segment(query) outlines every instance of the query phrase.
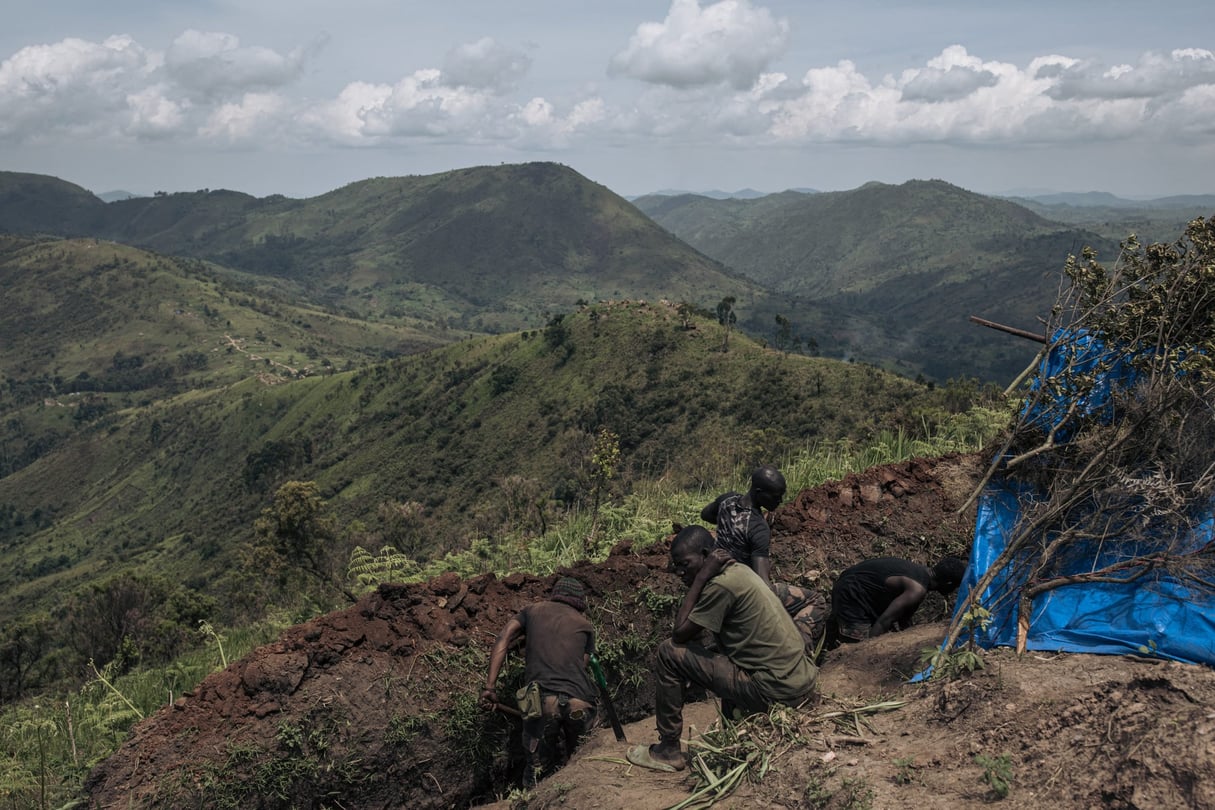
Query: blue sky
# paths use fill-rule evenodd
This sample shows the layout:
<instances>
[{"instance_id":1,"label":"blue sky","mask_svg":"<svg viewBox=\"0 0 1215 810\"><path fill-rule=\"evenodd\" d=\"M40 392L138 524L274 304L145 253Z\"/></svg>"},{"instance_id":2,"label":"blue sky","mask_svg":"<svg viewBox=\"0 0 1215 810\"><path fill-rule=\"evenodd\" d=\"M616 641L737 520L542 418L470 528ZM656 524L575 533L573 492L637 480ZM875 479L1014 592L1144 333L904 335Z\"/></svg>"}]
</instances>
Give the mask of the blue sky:
<instances>
[{"instance_id":1,"label":"blue sky","mask_svg":"<svg viewBox=\"0 0 1215 810\"><path fill-rule=\"evenodd\" d=\"M510 2L379 0L16 0L0 30L0 169L52 174L98 192L230 188L258 195L312 196L366 177L432 173L465 166L552 159L626 196L661 189L851 189L868 182L937 178L986 194L1103 190L1130 197L1215 193L1215 6L1212 2L937 2L749 0L517 0Z\"/></svg>"}]
</instances>

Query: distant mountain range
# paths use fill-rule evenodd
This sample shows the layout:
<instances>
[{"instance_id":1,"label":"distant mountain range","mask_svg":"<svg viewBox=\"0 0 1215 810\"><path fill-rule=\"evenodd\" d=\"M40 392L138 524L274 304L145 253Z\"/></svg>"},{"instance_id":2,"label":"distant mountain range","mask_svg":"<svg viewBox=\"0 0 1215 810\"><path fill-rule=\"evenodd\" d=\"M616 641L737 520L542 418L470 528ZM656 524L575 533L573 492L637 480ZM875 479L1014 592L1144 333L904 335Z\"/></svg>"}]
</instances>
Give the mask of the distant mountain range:
<instances>
[{"instance_id":1,"label":"distant mountain range","mask_svg":"<svg viewBox=\"0 0 1215 810\"><path fill-rule=\"evenodd\" d=\"M1178 195L1146 199L1127 199L1105 192L1092 191L1083 193L1053 193L1026 197L1010 195L1003 198L1019 202L1035 203L1044 206L1099 207L1126 209L1143 209L1152 210L1197 208L1207 210L1215 210L1215 194L1207 195Z\"/></svg>"},{"instance_id":2,"label":"distant mountain range","mask_svg":"<svg viewBox=\"0 0 1215 810\"><path fill-rule=\"evenodd\" d=\"M767 196L770 192L763 192L750 188L746 188L731 192L713 190L696 192L685 190L666 189L635 196L628 198L632 200L647 196L680 196L693 195L707 197L713 199L754 199ZM818 193L816 189L806 188L796 188L788 190L807 194Z\"/></svg>"},{"instance_id":3,"label":"distant mountain range","mask_svg":"<svg viewBox=\"0 0 1215 810\"><path fill-rule=\"evenodd\" d=\"M1082 208L1093 208L1100 207L1133 210L1204 209L1215 210L1215 195L1177 195L1155 198L1123 198L1107 192L1091 191L1084 192L1014 193L986 195L1033 206L1066 206ZM731 192L718 190L700 191L665 189L629 197L630 200L653 197L699 196L714 199L754 199L784 192L761 192L749 187ZM817 189L800 187L784 190L807 194L824 193Z\"/></svg>"},{"instance_id":4,"label":"distant mountain range","mask_svg":"<svg viewBox=\"0 0 1215 810\"><path fill-rule=\"evenodd\" d=\"M586 301L633 299L682 301L708 312L728 298L741 329L770 340L791 340L828 356L859 360L939 381L964 375L1000 382L1017 375L1033 355L1033 347L969 325L969 314L1032 330L1052 303L1065 257L1089 245L1110 258L1127 234L1175 239L1189 215L1209 198L1170 198L1153 209L1112 207L1113 195L1065 195L1052 203L981 196L941 181L914 181L894 186L874 182L844 193L796 189L769 195L746 189L726 195L654 194L628 201L558 164L535 163L466 169L427 176L368 179L304 200L212 189L104 202L79 186L42 175L0 173L0 232L100 238L203 261L234 279L259 279L304 306L430 333L436 343L464 335L534 328Z\"/></svg>"}]
</instances>

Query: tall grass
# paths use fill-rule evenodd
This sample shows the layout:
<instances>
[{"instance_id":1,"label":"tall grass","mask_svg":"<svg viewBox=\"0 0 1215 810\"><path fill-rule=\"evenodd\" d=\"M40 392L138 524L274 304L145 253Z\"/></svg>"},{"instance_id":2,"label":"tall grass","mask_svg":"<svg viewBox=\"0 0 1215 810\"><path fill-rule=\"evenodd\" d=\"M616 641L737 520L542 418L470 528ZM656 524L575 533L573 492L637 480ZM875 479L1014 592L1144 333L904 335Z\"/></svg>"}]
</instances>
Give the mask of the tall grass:
<instances>
[{"instance_id":1,"label":"tall grass","mask_svg":"<svg viewBox=\"0 0 1215 810\"><path fill-rule=\"evenodd\" d=\"M749 484L750 468L739 464L714 487L695 490L677 489L661 480L646 482L613 503L600 505L593 541L588 545L593 521L589 510L574 508L542 535L529 537L514 532L493 543L483 538L474 540L469 549L451 553L430 563L385 571L384 581L397 574L397 581L423 581L452 570L464 576L493 572L500 575L518 571L544 576L583 560L603 561L615 545L625 540L642 549L665 538L675 522L685 525L698 522L701 508L718 494L728 490L743 491ZM1009 421L1009 412L999 408L975 406L918 437L904 432L882 432L865 444L847 440L812 444L776 462L786 479L790 494L879 465L910 459L980 451ZM373 570L361 578L364 588L374 588L377 580Z\"/></svg>"},{"instance_id":2,"label":"tall grass","mask_svg":"<svg viewBox=\"0 0 1215 810\"><path fill-rule=\"evenodd\" d=\"M25 700L0 709L0 735L0 808L65 808L77 806L81 786L89 771L120 745L136 721L170 704L219 668L228 656L239 657L276 637L288 623L281 620L269 620L229 630L222 637L206 636L207 645L188 651L167 666L139 668L118 676L108 666L97 670L95 676L77 690Z\"/></svg>"}]
</instances>

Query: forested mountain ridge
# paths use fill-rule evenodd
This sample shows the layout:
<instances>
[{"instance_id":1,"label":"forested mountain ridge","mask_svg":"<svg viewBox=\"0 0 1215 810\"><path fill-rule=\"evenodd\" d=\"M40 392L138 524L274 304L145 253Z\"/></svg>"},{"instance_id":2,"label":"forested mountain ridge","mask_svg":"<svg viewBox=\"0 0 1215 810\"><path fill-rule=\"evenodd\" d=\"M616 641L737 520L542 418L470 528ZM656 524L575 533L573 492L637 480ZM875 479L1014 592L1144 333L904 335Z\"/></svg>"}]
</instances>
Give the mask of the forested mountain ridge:
<instances>
[{"instance_id":1,"label":"forested mountain ridge","mask_svg":"<svg viewBox=\"0 0 1215 810\"><path fill-rule=\"evenodd\" d=\"M683 240L750 277L781 292L809 295L819 299L836 295L864 293L899 278L948 271L957 279L982 273L993 260L1006 261L1016 243L1064 233L1075 242L1096 237L1047 220L1014 203L979 195L936 180L912 181L896 186L872 182L852 191L809 194L786 192L754 200L713 200L699 197L641 198L634 204Z\"/></svg>"},{"instance_id":2,"label":"forested mountain ridge","mask_svg":"<svg viewBox=\"0 0 1215 810\"><path fill-rule=\"evenodd\" d=\"M896 356L890 367L939 379L968 375L997 380L1012 379L1034 355L1033 345L968 324L970 314L1033 332L1055 297L1065 257L1090 245L1106 258L1116 256L1117 244L1097 234L1047 220L1017 204L972 193L939 180L911 181L895 186L872 182L852 191L808 194L787 192L753 200L716 200L700 197L643 197L634 203L685 242L796 302L816 320L808 329L828 355L843 351L867 361Z\"/></svg>"},{"instance_id":3,"label":"forested mountain ridge","mask_svg":"<svg viewBox=\"0 0 1215 810\"><path fill-rule=\"evenodd\" d=\"M484 333L542 326L549 314L571 310L577 301L668 298L710 307L727 294L741 299L763 294L760 288L683 244L612 192L565 167L547 162L455 170L435 175L367 179L304 201L277 196L261 198L224 190L159 195L80 207L70 184L43 185L62 199L39 207L46 217L0 218L0 230L97 236L173 255L203 259L252 274L290 280L310 302L358 317L391 320L409 317L427 321L437 329L453 327ZM0 172L0 212L7 198L28 196L28 185Z\"/></svg>"},{"instance_id":4,"label":"forested mountain ridge","mask_svg":"<svg viewBox=\"0 0 1215 810\"><path fill-rule=\"evenodd\" d=\"M644 197L632 204L562 165L538 163L463 169L434 175L369 179L305 200L206 190L103 203L77 186L36 176L0 173L0 211L14 211L4 200L49 196L0 226L11 231L15 225L45 233L87 234L210 262L273 283L305 304L353 318L420 328L442 343L451 330L488 334L542 326L555 313L569 311L579 302L633 299L683 301L708 312L728 297L741 329L767 340L842 359L854 359L939 382L962 376L1002 383L1018 374L1035 353L1031 345L969 324L970 314L1032 331L1053 298L1066 256L1092 246L1104 257L1116 256L1117 241L1081 228L1048 221L1015 203L972 193L940 181L911 181L898 186L871 183L851 191L807 194L794 191L754 198Z\"/></svg>"}]
</instances>

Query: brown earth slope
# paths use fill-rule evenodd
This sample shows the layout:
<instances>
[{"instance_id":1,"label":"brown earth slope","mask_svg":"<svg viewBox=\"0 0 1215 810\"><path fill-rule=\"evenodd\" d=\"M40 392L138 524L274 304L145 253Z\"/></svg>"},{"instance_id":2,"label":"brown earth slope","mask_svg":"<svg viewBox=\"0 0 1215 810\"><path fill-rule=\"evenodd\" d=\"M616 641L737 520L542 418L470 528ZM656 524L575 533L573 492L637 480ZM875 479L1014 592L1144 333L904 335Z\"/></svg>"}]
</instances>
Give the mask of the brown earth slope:
<instances>
[{"instance_id":1,"label":"brown earth slope","mask_svg":"<svg viewBox=\"0 0 1215 810\"><path fill-rule=\"evenodd\" d=\"M307 622L204 681L196 690L138 725L123 746L92 773L87 788L90 807L433 808L464 807L499 801L497 806L670 808L689 794L685 776L647 772L621 763L625 747L602 727L569 764L525 798L510 794L521 765L513 718L480 712L475 703L493 636L519 607L546 594L554 578L517 575L461 580L451 574L421 585L385 585L349 609ZM822 701L795 713L796 739L785 743L763 782L745 785L722 806L964 808L995 798L988 776L1008 766L1008 807L1215 807L1215 674L1208 668L1109 656L987 653L987 669L962 680L908 686L904 680L919 669L920 654L942 639L946 603L933 596L914 628L831 653L820 674ZM944 553L966 553L974 516L956 513L981 470L976 457L951 457L892 464L800 493L777 512L774 523L775 576L826 588L838 570L867 557L890 554L930 563ZM668 631L681 586L666 569L666 545L660 541L641 549L625 542L601 565L581 564L567 571L587 583L603 661L631 743L653 738L651 649ZM850 728L847 741L825 713L893 698L906 704ZM688 709L689 726L704 731L716 718L710 699ZM506 693L518 664L498 684Z\"/></svg>"}]
</instances>

